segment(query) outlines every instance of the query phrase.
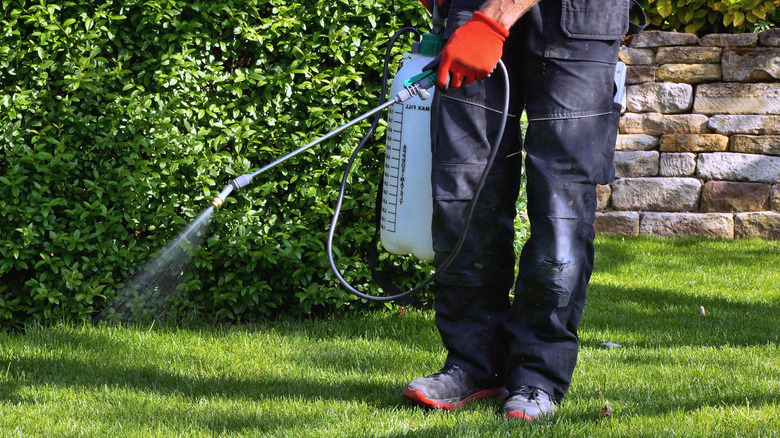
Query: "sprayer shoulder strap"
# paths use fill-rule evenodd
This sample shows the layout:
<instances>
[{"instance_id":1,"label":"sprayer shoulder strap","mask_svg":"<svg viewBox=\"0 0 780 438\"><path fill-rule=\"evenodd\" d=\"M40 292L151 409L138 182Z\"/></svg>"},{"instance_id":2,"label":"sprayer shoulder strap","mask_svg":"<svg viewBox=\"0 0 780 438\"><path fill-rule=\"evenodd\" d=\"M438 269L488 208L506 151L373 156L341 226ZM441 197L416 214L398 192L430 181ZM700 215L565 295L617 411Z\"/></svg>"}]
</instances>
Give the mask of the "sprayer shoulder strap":
<instances>
[{"instance_id":1,"label":"sprayer shoulder strap","mask_svg":"<svg viewBox=\"0 0 780 438\"><path fill-rule=\"evenodd\" d=\"M628 35L634 35L638 34L644 30L648 23L646 15L640 3L636 0L630 0L630 4L629 9L635 13L639 23L636 23L629 21L629 28Z\"/></svg>"}]
</instances>

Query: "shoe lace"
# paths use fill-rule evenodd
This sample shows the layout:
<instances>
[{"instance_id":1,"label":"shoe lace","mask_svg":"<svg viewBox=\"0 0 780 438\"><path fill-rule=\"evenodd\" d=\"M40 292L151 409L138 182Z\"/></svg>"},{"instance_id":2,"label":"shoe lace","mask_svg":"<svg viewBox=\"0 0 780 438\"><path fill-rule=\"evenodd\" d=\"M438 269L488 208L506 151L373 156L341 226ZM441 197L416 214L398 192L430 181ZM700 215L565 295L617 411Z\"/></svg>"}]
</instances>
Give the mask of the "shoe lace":
<instances>
[{"instance_id":1,"label":"shoe lace","mask_svg":"<svg viewBox=\"0 0 780 438\"><path fill-rule=\"evenodd\" d=\"M451 374L455 372L461 368L458 365L450 363L446 363L438 373L435 374L440 375L447 374Z\"/></svg>"},{"instance_id":2,"label":"shoe lace","mask_svg":"<svg viewBox=\"0 0 780 438\"><path fill-rule=\"evenodd\" d=\"M536 387L530 386L521 386L516 392L511 395L518 395L525 399L530 401L535 400L544 392L542 390Z\"/></svg>"}]
</instances>

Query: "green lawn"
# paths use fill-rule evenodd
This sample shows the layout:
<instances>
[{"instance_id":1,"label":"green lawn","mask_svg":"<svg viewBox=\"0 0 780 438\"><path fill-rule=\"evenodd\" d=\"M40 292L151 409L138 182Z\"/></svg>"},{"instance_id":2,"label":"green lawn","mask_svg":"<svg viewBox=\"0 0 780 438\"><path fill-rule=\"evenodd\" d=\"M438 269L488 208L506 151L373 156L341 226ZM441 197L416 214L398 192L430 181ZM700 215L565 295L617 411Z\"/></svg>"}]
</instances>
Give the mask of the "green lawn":
<instances>
[{"instance_id":1,"label":"green lawn","mask_svg":"<svg viewBox=\"0 0 780 438\"><path fill-rule=\"evenodd\" d=\"M600 237L597 242L597 265L581 330L582 350L571 390L554 420L533 424L509 423L502 419L499 403L478 402L456 412L433 412L410 407L399 395L407 381L438 369L444 357L430 311L393 309L360 314L341 312L327 318L301 321L285 319L252 326L121 328L64 325L12 334L0 333L0 436L292 436L474 436L780 436L780 242ZM600 419L599 412L608 402L613 415ZM624 345L610 350L600 345L607 340Z\"/></svg>"}]
</instances>

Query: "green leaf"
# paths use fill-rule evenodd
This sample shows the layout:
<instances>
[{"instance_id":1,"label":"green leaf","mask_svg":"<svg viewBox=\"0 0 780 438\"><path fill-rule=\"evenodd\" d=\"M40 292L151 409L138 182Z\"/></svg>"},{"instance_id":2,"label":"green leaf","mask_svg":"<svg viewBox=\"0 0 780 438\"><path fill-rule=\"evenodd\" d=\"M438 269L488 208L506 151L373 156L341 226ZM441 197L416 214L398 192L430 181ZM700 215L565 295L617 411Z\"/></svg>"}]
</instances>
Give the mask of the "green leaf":
<instances>
[{"instance_id":1,"label":"green leaf","mask_svg":"<svg viewBox=\"0 0 780 438\"><path fill-rule=\"evenodd\" d=\"M740 26L744 23L745 19L745 15L744 13L740 11L736 11L734 14L733 22L734 26Z\"/></svg>"},{"instance_id":2,"label":"green leaf","mask_svg":"<svg viewBox=\"0 0 780 438\"><path fill-rule=\"evenodd\" d=\"M657 5L657 10L659 14L662 18L665 18L672 14L673 7L671 1L672 0L658 0Z\"/></svg>"}]
</instances>

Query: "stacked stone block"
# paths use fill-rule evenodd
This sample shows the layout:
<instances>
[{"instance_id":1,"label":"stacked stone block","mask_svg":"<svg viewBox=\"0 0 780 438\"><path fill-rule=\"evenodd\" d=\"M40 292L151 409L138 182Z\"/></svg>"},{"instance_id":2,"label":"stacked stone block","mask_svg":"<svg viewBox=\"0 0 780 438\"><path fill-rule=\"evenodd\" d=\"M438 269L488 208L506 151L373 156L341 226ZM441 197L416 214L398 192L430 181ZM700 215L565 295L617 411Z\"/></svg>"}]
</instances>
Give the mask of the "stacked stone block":
<instances>
[{"instance_id":1,"label":"stacked stone block","mask_svg":"<svg viewBox=\"0 0 780 438\"><path fill-rule=\"evenodd\" d=\"M621 119L615 157L616 179L611 185L598 187L599 207L596 223L596 231L632 235L640 234L665 236L696 235L724 238L780 238L780 27L757 34L713 34L700 38L691 34L649 31L637 35L621 51L621 59L628 65L626 110Z\"/></svg>"}]
</instances>

